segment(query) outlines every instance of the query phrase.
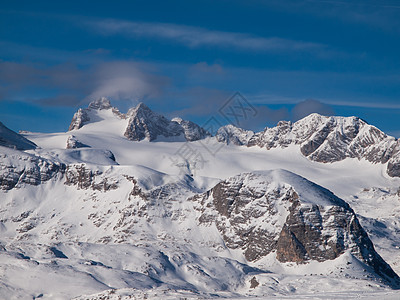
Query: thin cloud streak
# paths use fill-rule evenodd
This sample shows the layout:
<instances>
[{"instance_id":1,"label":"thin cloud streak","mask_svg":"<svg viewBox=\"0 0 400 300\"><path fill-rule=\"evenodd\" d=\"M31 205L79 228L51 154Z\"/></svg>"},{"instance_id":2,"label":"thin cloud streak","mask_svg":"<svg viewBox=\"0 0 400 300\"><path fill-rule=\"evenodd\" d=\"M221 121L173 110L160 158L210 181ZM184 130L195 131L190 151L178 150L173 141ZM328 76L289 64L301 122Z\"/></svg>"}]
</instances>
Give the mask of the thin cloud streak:
<instances>
[{"instance_id":1,"label":"thin cloud streak","mask_svg":"<svg viewBox=\"0 0 400 300\"><path fill-rule=\"evenodd\" d=\"M354 107L366 108L389 109L400 109L400 104L389 103L368 99L368 103L364 98L359 101L350 100L352 101L341 100L329 99L317 98L321 103L326 104L333 106ZM273 105L277 105L288 104L290 105L297 104L305 99L304 98L294 97L287 97L280 95L264 94L259 95L252 95L247 97L253 103L260 104Z\"/></svg>"},{"instance_id":2,"label":"thin cloud streak","mask_svg":"<svg viewBox=\"0 0 400 300\"><path fill-rule=\"evenodd\" d=\"M179 43L191 48L195 48L207 46L212 46L224 48L234 48L239 50L262 51L275 51L279 50L288 51L321 51L328 47L322 44L317 43L293 40L275 37L265 38L244 33L220 31L197 27L165 23L132 22L108 19L110 20L92 21L86 23L99 33L107 35L121 35L131 38L150 38L167 40Z\"/></svg>"},{"instance_id":3,"label":"thin cloud streak","mask_svg":"<svg viewBox=\"0 0 400 300\"><path fill-rule=\"evenodd\" d=\"M337 4L349 6L361 6L372 7L387 8L391 9L392 8L396 9L400 9L400 6L398 5L389 5L378 3L374 3L358 2L360 3L354 2L339 1L331 0L306 0L309 2L320 3Z\"/></svg>"}]
</instances>

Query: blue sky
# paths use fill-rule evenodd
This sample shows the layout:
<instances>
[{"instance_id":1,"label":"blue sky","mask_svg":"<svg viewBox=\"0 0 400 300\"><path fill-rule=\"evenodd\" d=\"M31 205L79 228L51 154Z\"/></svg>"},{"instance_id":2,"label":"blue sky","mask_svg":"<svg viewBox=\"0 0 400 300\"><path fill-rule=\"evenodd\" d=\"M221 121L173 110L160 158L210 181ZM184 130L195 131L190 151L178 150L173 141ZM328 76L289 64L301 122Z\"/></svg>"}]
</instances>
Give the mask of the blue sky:
<instances>
[{"instance_id":1,"label":"blue sky","mask_svg":"<svg viewBox=\"0 0 400 300\"><path fill-rule=\"evenodd\" d=\"M392 135L400 136L400 5L399 1L331 1L327 0L303 1L249 1L6 1L0 7L0 121L15 130L48 131L66 131L74 111L97 97L106 96L123 111L142 101L153 109L170 117L178 115L201 124L217 113L219 109L234 92L239 91L258 111L258 115L243 126L255 130L274 125L281 119L294 121L311 112L345 116L356 115Z\"/></svg>"}]
</instances>

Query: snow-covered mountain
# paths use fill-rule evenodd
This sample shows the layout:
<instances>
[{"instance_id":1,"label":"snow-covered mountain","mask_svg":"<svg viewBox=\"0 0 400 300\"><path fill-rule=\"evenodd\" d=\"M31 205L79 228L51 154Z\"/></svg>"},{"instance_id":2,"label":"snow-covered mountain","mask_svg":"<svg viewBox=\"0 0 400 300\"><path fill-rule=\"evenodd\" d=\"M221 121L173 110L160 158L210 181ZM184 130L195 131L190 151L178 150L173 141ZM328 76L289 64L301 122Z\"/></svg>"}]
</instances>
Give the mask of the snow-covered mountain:
<instances>
[{"instance_id":1,"label":"snow-covered mountain","mask_svg":"<svg viewBox=\"0 0 400 300\"><path fill-rule=\"evenodd\" d=\"M86 124L95 122L99 121L98 111L105 110L111 110L114 116L121 119L125 119L127 117L116 108L111 106L110 101L104 97L100 98L91 102L88 107L89 108L84 109L80 108L74 115L71 122L69 127L69 131L75 130L79 129Z\"/></svg>"},{"instance_id":2,"label":"snow-covered mountain","mask_svg":"<svg viewBox=\"0 0 400 300\"><path fill-rule=\"evenodd\" d=\"M397 275L376 252L371 241L359 222L354 212L347 203L337 197L329 191L299 176L284 170L245 173L229 178L219 183L210 190L203 194L194 196L191 200L200 204L196 209L200 211L199 224L215 223L227 246L234 249L242 249L247 260L253 261L274 252L279 262L291 262L304 263L311 260L322 261L335 259L347 251L374 269L376 273L389 280L400 283L400 279Z\"/></svg>"},{"instance_id":3,"label":"snow-covered mountain","mask_svg":"<svg viewBox=\"0 0 400 300\"><path fill-rule=\"evenodd\" d=\"M131 141L140 141L145 139L151 141L160 140L167 138L175 138L175 140L180 140L195 141L211 135L208 132L193 122L184 120L177 118L170 120L159 114L154 112L143 103L139 103L136 107L130 109L126 114L122 114L117 108L111 106L110 101L103 97L90 103L87 109L79 109L75 114L71 122L69 129L70 131L80 129L86 124L94 123L104 119L101 110L108 110L112 112L112 118L120 119L122 124L128 121L124 132L124 136Z\"/></svg>"},{"instance_id":4,"label":"snow-covered mountain","mask_svg":"<svg viewBox=\"0 0 400 300\"><path fill-rule=\"evenodd\" d=\"M400 281L395 272L400 272L400 227L399 178L387 176L386 171L389 162L394 160L397 141L357 118L325 117L314 114L295 123L281 122L277 127L254 133L230 125L222 127L214 138L197 124L177 118L169 120L141 104L124 114L112 106L106 98L101 98L75 114L69 131L57 133L23 133L39 147L20 150L16 147L0 147L0 298L118 299L123 297L175 299L265 297L312 298L317 290L321 297L340 298L361 295L396 299Z\"/></svg>"},{"instance_id":5,"label":"snow-covered mountain","mask_svg":"<svg viewBox=\"0 0 400 300\"><path fill-rule=\"evenodd\" d=\"M314 113L294 123L286 121L279 122L276 127L270 128L266 127L264 131L253 134L239 129L234 130L228 126L229 130L222 128L217 137L219 141L227 143L234 141L233 143L246 145L249 147L256 146L267 149L278 148L285 148L291 145L295 145L299 147L302 154L310 160L323 163L329 163L341 161L347 158L351 158L364 159L372 163L376 163L387 164L387 175L394 177L400 177L400 145L398 140L393 137L387 135L375 127L356 117L327 117Z\"/></svg>"},{"instance_id":6,"label":"snow-covered mountain","mask_svg":"<svg viewBox=\"0 0 400 300\"><path fill-rule=\"evenodd\" d=\"M3 123L0 122L0 146L18 149L19 150L25 150L32 149L36 148L36 144L6 127Z\"/></svg>"},{"instance_id":7,"label":"snow-covered mountain","mask_svg":"<svg viewBox=\"0 0 400 300\"><path fill-rule=\"evenodd\" d=\"M356 117L327 117L314 113L294 123L283 121L279 122L276 127L270 128L266 127L263 131L257 133L239 128L229 124L220 128L214 138L221 143L239 145L244 145L250 147L257 146L269 150L275 148L285 148L291 145L298 146L302 154L310 160L322 163L328 163L340 161L349 158L364 159L372 163L386 164L386 173L392 177L400 177L400 142L393 137L387 135L375 127ZM204 139L211 136L209 132L192 122L176 118L169 120L163 116L154 112L144 104L140 103L135 107L129 110L127 114L122 114L117 108L113 108L107 98L101 98L90 103L88 109L79 109L74 116L69 129L74 130L81 128L84 124L95 123L104 118L98 115L103 110L110 110L114 118L120 119L121 123L125 124L124 135L127 139L134 141L148 140L193 141Z\"/></svg>"}]
</instances>

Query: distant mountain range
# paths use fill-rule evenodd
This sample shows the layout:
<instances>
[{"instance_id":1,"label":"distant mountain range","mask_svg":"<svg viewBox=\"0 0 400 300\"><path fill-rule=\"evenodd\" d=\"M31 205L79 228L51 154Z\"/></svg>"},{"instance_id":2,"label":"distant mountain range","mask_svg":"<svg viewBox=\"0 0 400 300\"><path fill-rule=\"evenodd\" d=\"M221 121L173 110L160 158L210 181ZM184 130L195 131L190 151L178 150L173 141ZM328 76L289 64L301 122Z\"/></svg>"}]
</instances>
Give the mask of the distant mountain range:
<instances>
[{"instance_id":1,"label":"distant mountain range","mask_svg":"<svg viewBox=\"0 0 400 300\"><path fill-rule=\"evenodd\" d=\"M229 125L220 128L215 136L218 141L224 143L250 147L257 146L268 150L277 147L284 148L294 145L300 148L301 153L310 160L325 163L335 162L350 158L364 159L372 163L387 164L387 174L392 177L400 177L400 142L395 138L387 135L375 127L356 117L327 117L314 113L294 123L287 121L280 121L276 127L270 128L266 127L263 131L256 133ZM95 111L104 109L112 110L116 117L129 120L124 136L133 141L147 140L153 141L161 137L182 137L188 141L196 141L211 136L209 132L192 122L177 118L170 120L159 114L152 112L145 104L141 103L136 107L129 110L127 114L121 114L117 108L113 108L107 98L102 98L89 104L89 109L79 109L73 118L69 130L76 130L95 119Z\"/></svg>"}]
</instances>

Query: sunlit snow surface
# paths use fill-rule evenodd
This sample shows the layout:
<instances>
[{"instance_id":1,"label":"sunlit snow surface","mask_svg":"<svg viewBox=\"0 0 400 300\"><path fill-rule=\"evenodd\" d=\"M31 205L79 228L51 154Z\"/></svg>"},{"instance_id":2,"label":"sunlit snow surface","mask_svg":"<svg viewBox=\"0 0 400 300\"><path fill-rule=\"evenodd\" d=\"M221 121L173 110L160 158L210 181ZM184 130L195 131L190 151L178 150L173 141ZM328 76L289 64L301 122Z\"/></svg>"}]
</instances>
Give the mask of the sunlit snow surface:
<instances>
[{"instance_id":1,"label":"sunlit snow surface","mask_svg":"<svg viewBox=\"0 0 400 300\"><path fill-rule=\"evenodd\" d=\"M115 183L119 188L107 190L79 189L73 185L69 186L57 177L38 186L26 185L1 194L0 299L67 299L75 297L79 299L199 299L221 297L243 299L247 297L276 297L286 299L398 299L398 294L365 273L365 267L348 252L336 259L321 263L313 262L304 265L278 263L273 254L253 263L247 263L241 251L227 248L215 226L198 226L193 205L187 198L211 188L222 179L244 172L259 170L285 169L302 176L330 190L351 205L375 245L376 251L400 274L400 203L397 191L400 180L386 176L385 165L351 159L329 164L313 162L302 156L297 147L279 148L269 150L251 147L224 145L211 138L195 142L149 141L131 142L122 136L128 121L116 118L109 110L99 111L98 122L86 125L81 129L65 133L29 133L24 135L40 147L27 153L75 166L85 163L87 167L103 173L96 178L100 183L106 176L108 183ZM143 192L152 194L151 204L131 195L133 184L131 177L135 178ZM67 139L71 134L91 148L65 149ZM182 150L189 146L192 152L201 155L202 161L194 164L182 155ZM115 162L109 157L107 149L115 155ZM258 284L252 287L253 277Z\"/></svg>"}]
</instances>

